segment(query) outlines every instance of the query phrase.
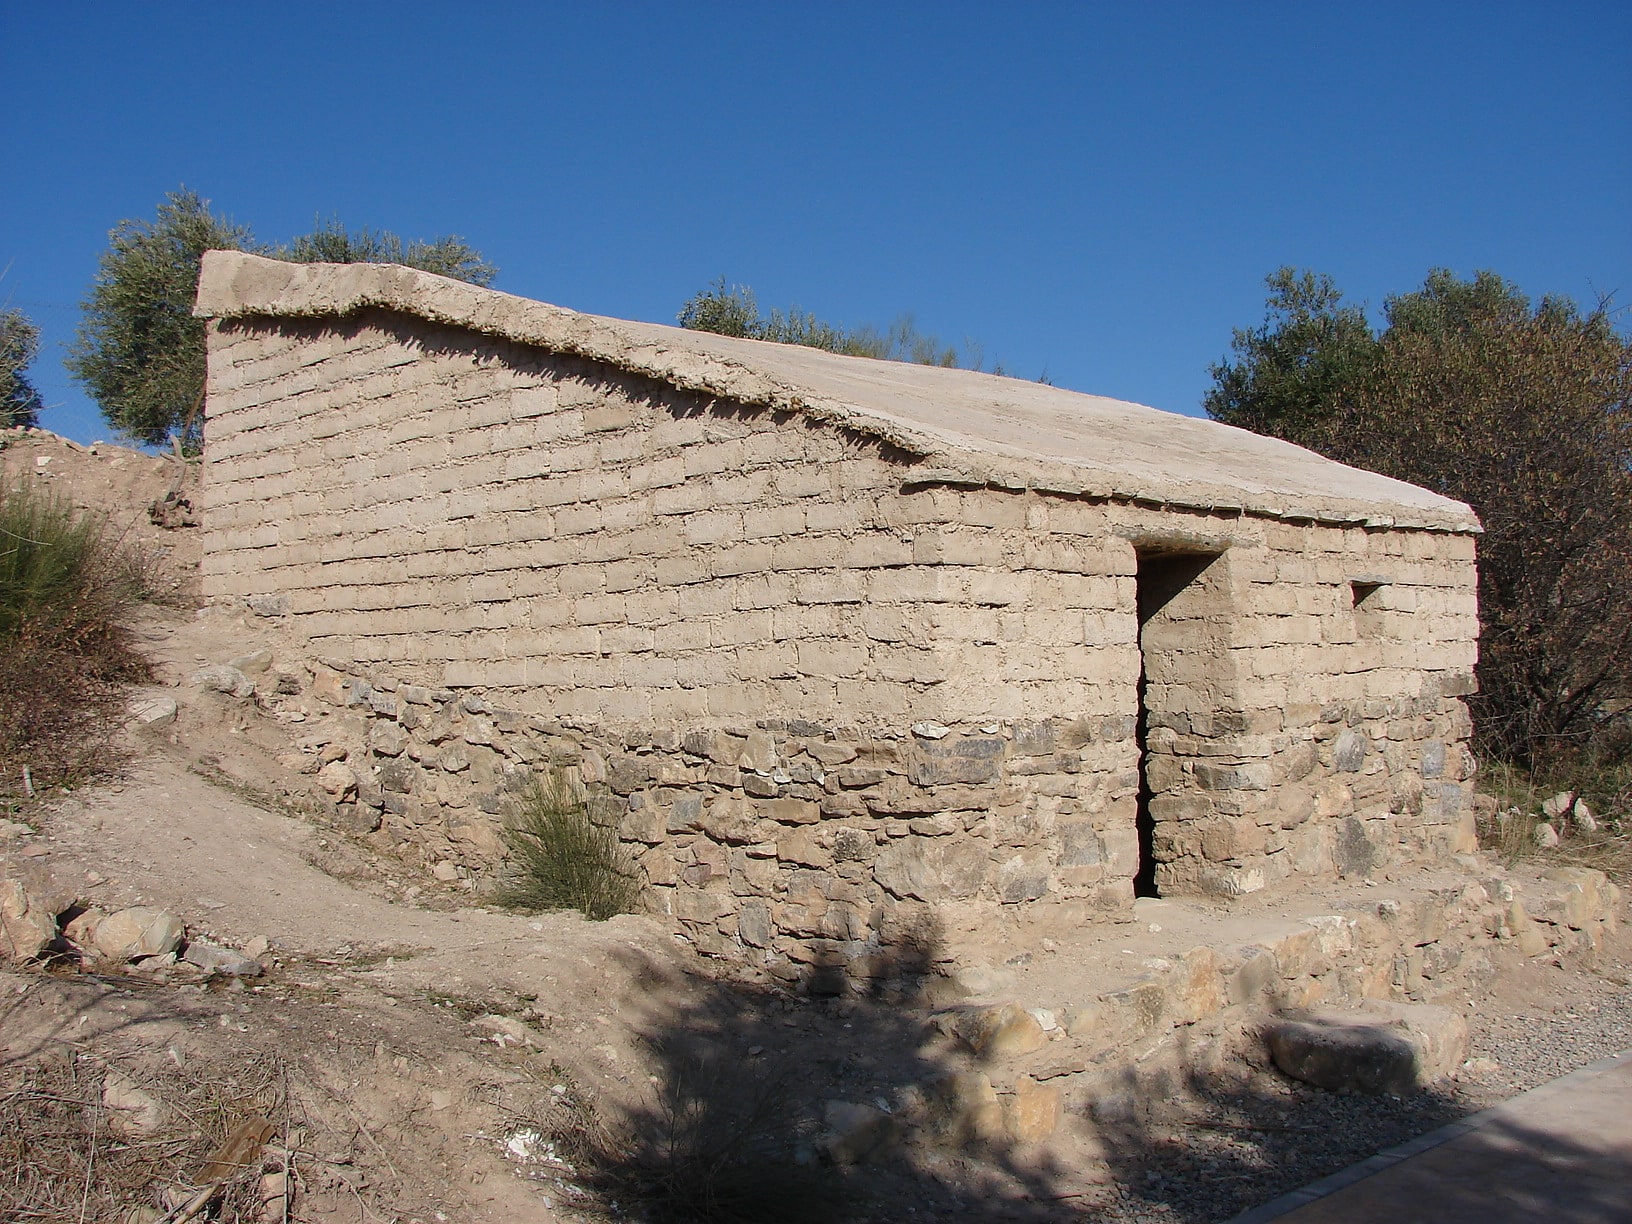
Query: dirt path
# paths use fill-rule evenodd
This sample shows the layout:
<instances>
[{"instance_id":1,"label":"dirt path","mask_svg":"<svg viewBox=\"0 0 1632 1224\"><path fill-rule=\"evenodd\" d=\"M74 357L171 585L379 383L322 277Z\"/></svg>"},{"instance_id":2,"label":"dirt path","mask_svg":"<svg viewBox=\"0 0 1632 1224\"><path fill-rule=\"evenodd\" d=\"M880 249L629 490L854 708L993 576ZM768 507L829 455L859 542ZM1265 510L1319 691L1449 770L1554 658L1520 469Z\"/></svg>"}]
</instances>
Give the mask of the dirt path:
<instances>
[{"instance_id":1,"label":"dirt path","mask_svg":"<svg viewBox=\"0 0 1632 1224\"><path fill-rule=\"evenodd\" d=\"M60 868L109 879L84 887L85 898L106 908L139 902L165 907L235 942L265 936L281 949L308 956L328 956L341 947L399 947L438 969L454 964L474 971L604 953L608 948L638 949L656 958L667 956L669 937L653 923L631 916L596 925L574 915L548 915L532 920L471 906L448 914L391 903L337 878L314 864L342 857L348 849L340 838L304 821L247 802L189 771L182 762L156 755L136 763L123 783L92 789L58 807L52 833L43 842Z\"/></svg>"}]
</instances>

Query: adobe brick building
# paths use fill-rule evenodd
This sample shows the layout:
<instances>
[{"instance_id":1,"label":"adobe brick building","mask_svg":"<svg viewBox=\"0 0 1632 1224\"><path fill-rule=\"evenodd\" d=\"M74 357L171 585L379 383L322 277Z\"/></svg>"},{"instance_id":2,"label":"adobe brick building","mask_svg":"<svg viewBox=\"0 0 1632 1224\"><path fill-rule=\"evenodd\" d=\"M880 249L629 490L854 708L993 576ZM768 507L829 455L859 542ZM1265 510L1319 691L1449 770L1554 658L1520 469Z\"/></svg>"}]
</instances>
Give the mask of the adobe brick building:
<instances>
[{"instance_id":1,"label":"adobe brick building","mask_svg":"<svg viewBox=\"0 0 1632 1224\"><path fill-rule=\"evenodd\" d=\"M318 682L368 721L351 756L359 786L336 798L411 855L475 865L497 851L493 830L506 788L549 762L585 782L640 856L652 908L673 915L703 950L785 965L827 960L861 971L927 913L959 927L1018 911L1084 921L1141 893L1241 895L1292 877L1368 873L1394 861L1435 859L1469 845L1467 713L1476 646L1475 517L1463 504L1216 423L991 375L889 363L589 316L394 266L300 265L217 251L206 256L197 312L210 319L205 481L205 595L280 613L311 642Z\"/></svg>"}]
</instances>

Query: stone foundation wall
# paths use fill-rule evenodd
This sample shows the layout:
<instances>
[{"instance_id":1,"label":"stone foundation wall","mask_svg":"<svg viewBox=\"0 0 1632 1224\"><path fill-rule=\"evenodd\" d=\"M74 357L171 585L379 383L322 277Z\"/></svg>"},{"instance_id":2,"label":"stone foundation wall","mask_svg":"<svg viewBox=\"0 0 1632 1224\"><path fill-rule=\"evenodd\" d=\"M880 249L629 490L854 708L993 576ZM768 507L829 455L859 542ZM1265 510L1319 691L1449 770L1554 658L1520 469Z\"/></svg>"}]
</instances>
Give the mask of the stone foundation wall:
<instances>
[{"instance_id":1,"label":"stone foundation wall","mask_svg":"<svg viewBox=\"0 0 1632 1224\"><path fill-rule=\"evenodd\" d=\"M1167 892L1246 893L1294 875L1364 874L1402 858L1442 856L1466 840L1467 713L1476 626L1471 535L1315 524L947 482L909 451L805 417L714 401L593 363L378 310L342 320L212 323L205 490L205 594L283 617L313 645L312 693L341 712L297 764L316 773L337 816L449 871L492 864L504 797L540 766L569 770L638 853L651 899L705 949L796 965L835 959L863 973L925 923L984 922L1003 907L1063 907L1082 917L1131 902L1145 810L1156 886Z\"/></svg>"},{"instance_id":2,"label":"stone foundation wall","mask_svg":"<svg viewBox=\"0 0 1632 1224\"><path fill-rule=\"evenodd\" d=\"M647 907L670 916L705 953L753 958L792 974L814 964L842 965L861 975L897 958L930 925L978 926L1006 907L1069 904L1086 920L1090 912L1126 907L1136 852L1132 831L1107 826L1110 803L1085 804L1078 796L1100 792L1119 772L1106 766L1129 755L1131 720L1011 723L956 729L928 722L902 733L769 719L737 727L629 730L622 735L497 707L480 697L401 684L378 670L334 660L313 664L311 685L300 701L284 701L314 727L287 764L310 775L335 820L373 838L446 876L485 877L503 854L501 823L539 770L554 769L586 793L595 819L618 826L642 873Z\"/></svg>"}]
</instances>

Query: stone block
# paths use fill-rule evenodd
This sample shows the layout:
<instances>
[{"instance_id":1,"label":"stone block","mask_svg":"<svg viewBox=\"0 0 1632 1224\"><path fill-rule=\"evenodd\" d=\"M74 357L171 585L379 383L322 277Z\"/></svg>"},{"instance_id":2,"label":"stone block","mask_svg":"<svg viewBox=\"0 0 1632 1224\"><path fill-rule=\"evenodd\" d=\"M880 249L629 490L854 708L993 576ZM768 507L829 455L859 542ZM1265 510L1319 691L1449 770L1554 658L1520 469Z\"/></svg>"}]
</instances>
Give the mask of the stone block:
<instances>
[{"instance_id":1,"label":"stone block","mask_svg":"<svg viewBox=\"0 0 1632 1224\"><path fill-rule=\"evenodd\" d=\"M765 819L782 824L809 824L818 821L821 816L820 802L796 798L754 799L753 808Z\"/></svg>"},{"instance_id":2,"label":"stone block","mask_svg":"<svg viewBox=\"0 0 1632 1224\"><path fill-rule=\"evenodd\" d=\"M1280 985L1282 977L1276 957L1267 949L1255 946L1242 949L1243 960L1232 969L1226 969L1226 993L1231 1003L1240 1006L1255 1006L1274 996Z\"/></svg>"},{"instance_id":3,"label":"stone block","mask_svg":"<svg viewBox=\"0 0 1632 1224\"><path fill-rule=\"evenodd\" d=\"M909 777L915 785L930 787L964 784L977 784L994 780L1000 776L1002 769L1001 758L971 758L958 756L949 758L936 757L914 761L909 767Z\"/></svg>"},{"instance_id":4,"label":"stone block","mask_svg":"<svg viewBox=\"0 0 1632 1224\"><path fill-rule=\"evenodd\" d=\"M1333 756L1334 768L1342 772L1356 772L1360 770L1370 747L1370 742L1365 733L1359 729L1350 727L1341 731L1333 745Z\"/></svg>"},{"instance_id":5,"label":"stone block","mask_svg":"<svg viewBox=\"0 0 1632 1224\"><path fill-rule=\"evenodd\" d=\"M1290 1076L1330 1091L1406 1095L1419 1091L1454 1071L1465 1055L1468 1035L1465 1020L1452 1009L1430 1005L1374 1004L1362 1011L1316 1011L1298 1019L1279 1020L1266 1027L1265 1040L1276 1066Z\"/></svg>"},{"instance_id":6,"label":"stone block","mask_svg":"<svg viewBox=\"0 0 1632 1224\"><path fill-rule=\"evenodd\" d=\"M770 947L774 933L769 906L762 901L749 901L744 903L737 916L738 934L744 944L756 948Z\"/></svg>"},{"instance_id":7,"label":"stone block","mask_svg":"<svg viewBox=\"0 0 1632 1224\"><path fill-rule=\"evenodd\" d=\"M897 898L927 901L962 900L975 896L985 881L988 868L988 852L984 843L960 838L927 838L908 836L894 841L879 853L874 863L874 876L880 886Z\"/></svg>"},{"instance_id":8,"label":"stone block","mask_svg":"<svg viewBox=\"0 0 1632 1224\"><path fill-rule=\"evenodd\" d=\"M1011 904L1039 899L1050 891L1051 870L1046 853L1039 848L1009 856L997 866L994 882L1000 901Z\"/></svg>"},{"instance_id":9,"label":"stone block","mask_svg":"<svg viewBox=\"0 0 1632 1224\"><path fill-rule=\"evenodd\" d=\"M1334 865L1339 874L1345 877L1366 877L1372 872L1378 860L1378 850L1369 837L1364 823L1352 816L1347 816L1337 822L1335 836L1332 847L1332 857Z\"/></svg>"},{"instance_id":10,"label":"stone block","mask_svg":"<svg viewBox=\"0 0 1632 1224\"><path fill-rule=\"evenodd\" d=\"M1045 1141L1053 1135L1058 1128L1064 1112L1064 1095L1059 1086L1039 1083L1027 1074L1017 1078L1013 1095L1003 1102L1005 1129L1009 1138L1017 1143L1035 1143Z\"/></svg>"},{"instance_id":11,"label":"stone block","mask_svg":"<svg viewBox=\"0 0 1632 1224\"><path fill-rule=\"evenodd\" d=\"M1236 765L1223 765L1199 761L1193 766L1196 782L1207 791L1245 790L1264 791L1270 789L1271 771L1268 762L1254 762Z\"/></svg>"},{"instance_id":12,"label":"stone block","mask_svg":"<svg viewBox=\"0 0 1632 1224\"><path fill-rule=\"evenodd\" d=\"M1550 882L1563 886L1562 900L1564 922L1573 930L1587 930L1603 918L1610 908L1606 903L1607 893L1607 876L1602 872L1590 869L1563 867L1547 872L1545 878Z\"/></svg>"},{"instance_id":13,"label":"stone block","mask_svg":"<svg viewBox=\"0 0 1632 1224\"><path fill-rule=\"evenodd\" d=\"M1103 862L1104 854L1100 836L1091 823L1084 821L1062 822L1056 830L1059 846L1057 866L1062 869L1100 866Z\"/></svg>"},{"instance_id":14,"label":"stone block","mask_svg":"<svg viewBox=\"0 0 1632 1224\"><path fill-rule=\"evenodd\" d=\"M819 825L805 825L781 832L775 838L777 859L781 861L811 868L824 869L833 866L834 856L830 846L831 838L823 836Z\"/></svg>"},{"instance_id":15,"label":"stone block","mask_svg":"<svg viewBox=\"0 0 1632 1224\"><path fill-rule=\"evenodd\" d=\"M1199 946L1184 953L1166 982L1167 1010L1177 1023L1194 1023L1223 1009L1226 999L1216 951L1209 947Z\"/></svg>"},{"instance_id":16,"label":"stone block","mask_svg":"<svg viewBox=\"0 0 1632 1224\"><path fill-rule=\"evenodd\" d=\"M714 923L732 911L732 900L728 895L691 888L682 888L675 891L672 898L672 914L682 921L690 923Z\"/></svg>"}]
</instances>

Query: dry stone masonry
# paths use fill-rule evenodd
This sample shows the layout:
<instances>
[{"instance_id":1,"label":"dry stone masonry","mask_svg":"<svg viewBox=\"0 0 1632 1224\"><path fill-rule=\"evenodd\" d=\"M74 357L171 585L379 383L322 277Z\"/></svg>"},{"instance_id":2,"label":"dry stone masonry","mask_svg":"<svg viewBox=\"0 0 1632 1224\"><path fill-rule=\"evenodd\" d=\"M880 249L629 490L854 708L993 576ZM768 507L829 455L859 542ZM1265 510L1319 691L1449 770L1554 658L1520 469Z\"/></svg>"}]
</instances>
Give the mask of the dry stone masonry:
<instances>
[{"instance_id":1,"label":"dry stone masonry","mask_svg":"<svg viewBox=\"0 0 1632 1224\"><path fill-rule=\"evenodd\" d=\"M1135 894L1238 896L1292 877L1364 876L1403 861L1436 861L1472 846L1467 715L1476 633L1473 514L1462 504L1213 423L988 375L885 363L586 316L396 267L285 264L233 252L207 255L197 311L210 319L204 593L283 618L313 644L317 696L354 714L348 738L315 747L316 779L343 817L452 872L492 866L507 795L544 767L568 771L639 855L648 901L708 953L751 958L792 977L827 968L860 976L889 971L933 932L1021 913L1073 922L1126 913Z\"/></svg>"}]
</instances>

